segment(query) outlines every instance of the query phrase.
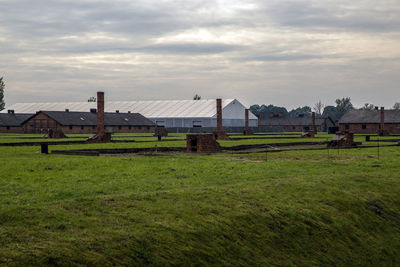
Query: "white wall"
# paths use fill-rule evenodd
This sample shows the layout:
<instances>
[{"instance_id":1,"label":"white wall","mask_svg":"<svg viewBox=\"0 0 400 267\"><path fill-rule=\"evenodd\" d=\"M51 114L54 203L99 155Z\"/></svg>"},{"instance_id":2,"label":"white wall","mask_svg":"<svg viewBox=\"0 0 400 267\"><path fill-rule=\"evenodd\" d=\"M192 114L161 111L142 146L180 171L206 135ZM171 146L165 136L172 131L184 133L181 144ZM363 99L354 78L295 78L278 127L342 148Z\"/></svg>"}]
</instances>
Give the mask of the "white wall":
<instances>
[{"instance_id":1,"label":"white wall","mask_svg":"<svg viewBox=\"0 0 400 267\"><path fill-rule=\"evenodd\" d=\"M183 128L192 128L195 121L200 123L202 127L216 127L216 118L148 118L155 123L159 122L163 125L168 128L176 128L174 127ZM223 119L222 123L224 127L245 127L245 119ZM249 127L258 127L258 119L249 119Z\"/></svg>"}]
</instances>

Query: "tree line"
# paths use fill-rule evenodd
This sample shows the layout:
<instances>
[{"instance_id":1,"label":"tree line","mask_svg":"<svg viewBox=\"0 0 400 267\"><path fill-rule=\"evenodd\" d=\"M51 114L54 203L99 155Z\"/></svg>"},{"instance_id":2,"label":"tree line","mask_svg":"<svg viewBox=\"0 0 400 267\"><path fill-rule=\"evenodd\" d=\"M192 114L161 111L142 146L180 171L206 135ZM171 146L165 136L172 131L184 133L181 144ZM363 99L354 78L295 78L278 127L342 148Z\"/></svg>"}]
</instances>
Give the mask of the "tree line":
<instances>
[{"instance_id":1,"label":"tree line","mask_svg":"<svg viewBox=\"0 0 400 267\"><path fill-rule=\"evenodd\" d=\"M252 113L259 117L260 113L263 112L265 117L269 117L270 111L277 115L282 112L284 117L297 117L301 115L307 117L311 117L313 110L317 116L327 117L331 117L334 121L338 120L348 111L355 108L351 102L351 97L343 97L335 100L335 105L325 105L320 101L314 104L313 109L309 106L305 106L296 108L289 111L284 107L281 107L270 104L269 106L264 104L260 105L256 104L249 107ZM367 103L362 107L358 109L365 110L370 110L375 109L375 105ZM396 102L392 108L399 110L400 108L400 102Z\"/></svg>"}]
</instances>

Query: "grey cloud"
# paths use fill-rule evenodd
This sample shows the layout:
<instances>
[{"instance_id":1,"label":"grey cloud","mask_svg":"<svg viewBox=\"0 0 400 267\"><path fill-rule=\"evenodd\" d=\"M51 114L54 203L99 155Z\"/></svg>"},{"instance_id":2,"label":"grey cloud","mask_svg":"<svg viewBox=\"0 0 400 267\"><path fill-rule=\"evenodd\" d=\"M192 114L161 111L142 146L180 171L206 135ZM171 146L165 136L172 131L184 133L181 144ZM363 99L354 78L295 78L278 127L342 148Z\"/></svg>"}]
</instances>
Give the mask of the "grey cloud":
<instances>
[{"instance_id":1,"label":"grey cloud","mask_svg":"<svg viewBox=\"0 0 400 267\"><path fill-rule=\"evenodd\" d=\"M254 3L257 8L221 14L217 8L220 2L213 0L181 0L177 1L135 0L0 0L2 8L0 19L0 69L8 81L6 95L17 88L25 94L13 94L14 101L20 101L33 96L39 99L41 95L29 91L64 92L61 88L75 88L74 93L86 94L87 87L93 90L104 87L113 88L120 95L127 95L131 88L153 88L151 93L147 90L140 91L141 98L154 98L178 96L185 99L184 88L199 88L202 97L211 97L215 95L247 98L253 101L264 99L279 102L298 88L316 96L322 92L319 88L326 88L327 92L334 94L348 91L349 86L367 90L371 96L374 88L387 87L388 99L397 93L398 76L398 60L384 60L391 56L397 59L399 55L378 46L376 55L367 55L371 48L352 55L347 54L351 59L333 61L328 59L343 57L342 43L349 46L349 51L357 50L350 44L353 37L357 45L367 42L376 34L383 45L388 44L391 49L399 42L400 14L398 0L383 0L379 2L360 0L342 0L330 1L304 0L232 1L236 3ZM198 43L185 40L159 44L154 40L199 28L207 29L214 35L223 34L227 29L233 37L228 44L212 40L208 43ZM381 70L379 84L371 86L376 70L365 65ZM330 33L340 31L352 33L330 36L318 33ZM107 38L88 38L99 33ZM241 64L247 62L254 62L262 64ZM343 42L337 39L343 37L348 39ZM245 36L246 31L250 31L249 38ZM178 93L172 88L182 88ZM218 57L206 57L218 53ZM234 31L239 31L237 40ZM51 98L48 93L42 96ZM309 104L305 98L302 103ZM64 38L72 35L76 38ZM158 64L159 60L166 64ZM300 100L293 96L294 101Z\"/></svg>"},{"instance_id":2,"label":"grey cloud","mask_svg":"<svg viewBox=\"0 0 400 267\"><path fill-rule=\"evenodd\" d=\"M140 48L137 50L141 51L157 53L178 54L215 54L227 52L237 50L243 49L243 46L234 45L216 44L169 44L167 45L154 45L146 47Z\"/></svg>"},{"instance_id":3,"label":"grey cloud","mask_svg":"<svg viewBox=\"0 0 400 267\"><path fill-rule=\"evenodd\" d=\"M246 61L267 62L288 61L301 61L308 60L325 58L326 56L321 55L293 54L285 54L277 55L272 54L270 55L249 56L247 57L238 57L237 60L242 61Z\"/></svg>"},{"instance_id":4,"label":"grey cloud","mask_svg":"<svg viewBox=\"0 0 400 267\"><path fill-rule=\"evenodd\" d=\"M308 0L303 0L299 1L279 1L265 3L258 16L267 15L271 23L279 26L301 28L312 30L329 31L344 31L387 32L400 30L400 9L398 3L389 0L378 2L355 1L347 2L336 1L330 4L325 2Z\"/></svg>"}]
</instances>

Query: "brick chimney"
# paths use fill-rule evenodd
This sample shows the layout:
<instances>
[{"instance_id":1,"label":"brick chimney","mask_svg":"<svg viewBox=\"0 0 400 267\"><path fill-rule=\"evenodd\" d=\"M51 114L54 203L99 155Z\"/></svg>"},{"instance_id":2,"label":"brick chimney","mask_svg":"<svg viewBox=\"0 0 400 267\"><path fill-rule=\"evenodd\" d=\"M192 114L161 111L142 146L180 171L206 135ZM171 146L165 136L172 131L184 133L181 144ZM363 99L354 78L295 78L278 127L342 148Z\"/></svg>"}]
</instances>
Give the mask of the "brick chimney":
<instances>
[{"instance_id":1,"label":"brick chimney","mask_svg":"<svg viewBox=\"0 0 400 267\"><path fill-rule=\"evenodd\" d=\"M245 109L245 131L248 132L249 128L249 109Z\"/></svg>"},{"instance_id":2,"label":"brick chimney","mask_svg":"<svg viewBox=\"0 0 400 267\"><path fill-rule=\"evenodd\" d=\"M260 112L259 117L260 120L263 120L264 118L264 112Z\"/></svg>"},{"instance_id":3,"label":"brick chimney","mask_svg":"<svg viewBox=\"0 0 400 267\"><path fill-rule=\"evenodd\" d=\"M217 118L217 132L223 131L222 130L222 100L218 98L219 99L216 99Z\"/></svg>"},{"instance_id":4,"label":"brick chimney","mask_svg":"<svg viewBox=\"0 0 400 267\"><path fill-rule=\"evenodd\" d=\"M384 113L384 107L381 107L380 112L380 130L383 131L384 131L384 116L385 118Z\"/></svg>"},{"instance_id":5,"label":"brick chimney","mask_svg":"<svg viewBox=\"0 0 400 267\"><path fill-rule=\"evenodd\" d=\"M312 128L315 134L317 131L315 119L315 112L312 112Z\"/></svg>"},{"instance_id":6,"label":"brick chimney","mask_svg":"<svg viewBox=\"0 0 400 267\"><path fill-rule=\"evenodd\" d=\"M104 135L105 130L104 127L104 92L97 92L97 134L101 139Z\"/></svg>"},{"instance_id":7,"label":"brick chimney","mask_svg":"<svg viewBox=\"0 0 400 267\"><path fill-rule=\"evenodd\" d=\"M284 115L284 113L283 112L279 112L279 116L281 119Z\"/></svg>"},{"instance_id":8,"label":"brick chimney","mask_svg":"<svg viewBox=\"0 0 400 267\"><path fill-rule=\"evenodd\" d=\"M273 118L275 116L274 112L270 112L269 117L269 118Z\"/></svg>"}]
</instances>

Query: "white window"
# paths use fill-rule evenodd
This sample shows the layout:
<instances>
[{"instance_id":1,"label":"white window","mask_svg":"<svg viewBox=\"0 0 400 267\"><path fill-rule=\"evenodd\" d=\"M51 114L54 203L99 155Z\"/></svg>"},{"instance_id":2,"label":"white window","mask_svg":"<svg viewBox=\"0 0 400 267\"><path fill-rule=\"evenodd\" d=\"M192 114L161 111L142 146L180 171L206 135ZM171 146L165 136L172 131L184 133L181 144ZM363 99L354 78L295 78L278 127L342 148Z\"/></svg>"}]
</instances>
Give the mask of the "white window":
<instances>
[{"instance_id":1,"label":"white window","mask_svg":"<svg viewBox=\"0 0 400 267\"><path fill-rule=\"evenodd\" d=\"M202 127L202 121L193 121L193 127Z\"/></svg>"},{"instance_id":2,"label":"white window","mask_svg":"<svg viewBox=\"0 0 400 267\"><path fill-rule=\"evenodd\" d=\"M156 121L156 125L159 127L165 127L165 121Z\"/></svg>"}]
</instances>

